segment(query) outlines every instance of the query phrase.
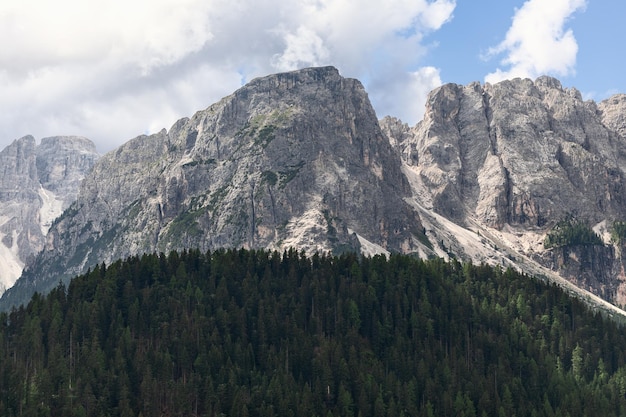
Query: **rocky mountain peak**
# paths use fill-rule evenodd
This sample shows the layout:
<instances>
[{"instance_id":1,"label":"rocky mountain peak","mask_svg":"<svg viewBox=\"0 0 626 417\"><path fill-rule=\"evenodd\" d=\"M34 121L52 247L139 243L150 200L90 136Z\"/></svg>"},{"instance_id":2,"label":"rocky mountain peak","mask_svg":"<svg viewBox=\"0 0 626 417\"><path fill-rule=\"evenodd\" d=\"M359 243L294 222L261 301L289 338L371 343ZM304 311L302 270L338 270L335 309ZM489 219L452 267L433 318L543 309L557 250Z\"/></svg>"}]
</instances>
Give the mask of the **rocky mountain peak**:
<instances>
[{"instance_id":1,"label":"rocky mountain peak","mask_svg":"<svg viewBox=\"0 0 626 417\"><path fill-rule=\"evenodd\" d=\"M598 104L597 109L603 123L610 129L618 134L620 138L626 138L626 94L616 94Z\"/></svg>"},{"instance_id":2,"label":"rocky mountain peak","mask_svg":"<svg viewBox=\"0 0 626 417\"><path fill-rule=\"evenodd\" d=\"M424 120L414 129L414 140L405 142L403 155L417 154L406 162L412 164L417 157L420 174L431 195L435 210L458 221L470 216L499 229L505 225L542 228L555 222L567 212L573 212L592 221L599 221L606 217L616 218L624 209L622 199L615 188L624 175L616 168L623 165L623 144L615 139L615 133L606 127L598 116L595 105L582 101L580 93L573 89L564 89L557 79L541 76L534 82L528 79L516 79L485 86L475 83L464 86L449 84L434 90L429 97Z\"/></svg>"},{"instance_id":3,"label":"rocky mountain peak","mask_svg":"<svg viewBox=\"0 0 626 417\"><path fill-rule=\"evenodd\" d=\"M99 156L93 142L86 138L75 136L56 136L43 138L37 148L37 171L40 183L46 189L66 196L65 200L71 202L75 200L82 180L86 172L90 171Z\"/></svg>"},{"instance_id":4,"label":"rocky mountain peak","mask_svg":"<svg viewBox=\"0 0 626 417\"><path fill-rule=\"evenodd\" d=\"M526 269L537 260L540 274L561 276L612 301L624 304L623 274L617 273L621 261L610 248L575 247L548 249L543 245L544 237L558 224L568 217L594 228L610 246L609 230L613 222L625 220L626 198L623 187L626 163L624 132L625 98L615 96L599 104L584 100L576 88L564 88L557 79L545 76L537 79L513 79L494 84L473 83L466 85L448 84L432 91L427 101L424 119L411 131L412 137L397 143L398 150L413 177L414 194L418 195L424 209L420 214L423 219L432 218L436 228L457 230L441 241L458 256L483 261L515 265L522 259ZM473 248L467 244L470 235L459 236L458 225L481 236ZM486 243L497 251L477 249ZM446 223L442 218L452 220L455 226ZM442 217L431 217L430 210Z\"/></svg>"},{"instance_id":5,"label":"rocky mountain peak","mask_svg":"<svg viewBox=\"0 0 626 417\"><path fill-rule=\"evenodd\" d=\"M411 188L402 171L400 158L381 129L363 86L359 81L342 77L334 67L306 69L255 79L229 96L190 117L179 120L169 129L153 135L137 137L101 158L84 180L76 201L51 227L44 250L7 297L25 287L44 291L57 283L96 264L147 252L192 248L203 250L231 247L285 249L293 246L310 252L355 250L370 254L390 251L401 252L429 250L418 215L404 199L411 196Z\"/></svg>"},{"instance_id":6,"label":"rocky mountain peak","mask_svg":"<svg viewBox=\"0 0 626 417\"><path fill-rule=\"evenodd\" d=\"M98 156L93 143L87 139L75 137L55 137L42 139L38 146L33 136L28 135L17 140L0 152L0 211L0 292L11 286L20 275L24 266L28 262L43 248L46 234L53 220L76 198L80 184L86 173L90 170Z\"/></svg>"},{"instance_id":7,"label":"rocky mountain peak","mask_svg":"<svg viewBox=\"0 0 626 417\"><path fill-rule=\"evenodd\" d=\"M37 181L36 156L36 142L33 136L28 135L16 140L0 152L0 164L2 171L0 177L0 195L4 198L10 198L31 188L33 183Z\"/></svg>"}]
</instances>

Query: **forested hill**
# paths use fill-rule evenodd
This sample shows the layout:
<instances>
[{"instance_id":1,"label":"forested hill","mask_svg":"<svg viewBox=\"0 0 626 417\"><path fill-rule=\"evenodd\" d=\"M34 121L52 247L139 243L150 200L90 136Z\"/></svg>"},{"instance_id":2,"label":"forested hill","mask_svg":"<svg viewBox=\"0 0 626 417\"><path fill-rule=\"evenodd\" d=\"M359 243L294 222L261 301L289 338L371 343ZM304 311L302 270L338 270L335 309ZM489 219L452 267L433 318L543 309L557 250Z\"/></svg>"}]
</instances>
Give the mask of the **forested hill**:
<instances>
[{"instance_id":1,"label":"forested hill","mask_svg":"<svg viewBox=\"0 0 626 417\"><path fill-rule=\"evenodd\" d=\"M232 250L203 253L196 251L137 257L99 267L42 297L36 294L28 306L0 316L0 415L127 416L394 416L626 416L626 336L615 322L604 319L558 289L512 271L439 260L424 261L402 255L367 257L347 254L339 257L303 253Z\"/></svg>"}]
</instances>

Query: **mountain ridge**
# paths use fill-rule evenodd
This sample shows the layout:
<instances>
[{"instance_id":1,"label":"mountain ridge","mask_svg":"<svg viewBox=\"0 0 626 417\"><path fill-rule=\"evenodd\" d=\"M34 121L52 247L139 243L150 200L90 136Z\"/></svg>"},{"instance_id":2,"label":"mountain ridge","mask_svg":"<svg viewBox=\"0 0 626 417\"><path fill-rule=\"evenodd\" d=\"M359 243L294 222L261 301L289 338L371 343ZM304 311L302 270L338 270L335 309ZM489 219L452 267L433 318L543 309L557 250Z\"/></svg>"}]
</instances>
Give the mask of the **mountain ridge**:
<instances>
[{"instance_id":1,"label":"mountain ridge","mask_svg":"<svg viewBox=\"0 0 626 417\"><path fill-rule=\"evenodd\" d=\"M556 78L517 79L494 84L443 85L429 94L424 119L412 128L395 118L377 119L360 81L342 77L334 67L321 67L261 77L191 117L179 120L170 128L149 136L140 136L103 156L83 182L76 202L53 223L45 248L14 287L0 300L4 307L17 301L16 294L45 291L94 265L145 252L226 247L281 249L292 247L313 251L360 251L366 254L396 252L480 262L521 269L564 285L583 298L596 299L587 290L619 305L626 303L621 246L610 240L611 225L626 211L626 192L622 188L626 163L626 96L617 95L600 103L584 101L578 89L564 88ZM574 245L565 253L562 248L548 249L543 246L544 237L568 214L599 231L607 250L595 251ZM621 311L597 299L593 302L615 315ZM598 273L591 266L602 265Z\"/></svg>"},{"instance_id":2,"label":"mountain ridge","mask_svg":"<svg viewBox=\"0 0 626 417\"><path fill-rule=\"evenodd\" d=\"M621 245L610 241L610 230L614 221L622 221L626 207L623 190L626 142L619 132L623 132L624 101L618 96L598 104L592 101L583 101L577 89L564 89L558 80L543 76L534 81L517 79L494 84L444 85L430 94L424 119L408 133L409 140L399 141L399 150L407 166L419 176L420 195L432 203L429 208L443 216L482 235L499 235L498 240L513 251L507 258L525 258L619 305L624 305L624 276L618 272L623 269L622 259L611 254L621 252ZM615 251L594 252L571 241L569 254L579 253L591 256L588 263L581 263L569 256L552 259L561 248L544 248L543 239L558 223L570 215L598 231L606 247L615 247ZM603 265L598 272L593 265Z\"/></svg>"}]
</instances>

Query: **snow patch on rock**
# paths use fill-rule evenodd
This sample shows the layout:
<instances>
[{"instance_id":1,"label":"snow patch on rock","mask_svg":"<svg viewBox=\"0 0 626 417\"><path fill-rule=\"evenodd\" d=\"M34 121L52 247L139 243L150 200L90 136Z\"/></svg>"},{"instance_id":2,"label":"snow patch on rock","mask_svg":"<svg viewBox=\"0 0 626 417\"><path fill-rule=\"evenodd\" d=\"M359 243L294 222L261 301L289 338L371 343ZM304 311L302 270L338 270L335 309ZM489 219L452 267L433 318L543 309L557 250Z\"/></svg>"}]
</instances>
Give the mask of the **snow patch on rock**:
<instances>
[{"instance_id":1,"label":"snow patch on rock","mask_svg":"<svg viewBox=\"0 0 626 417\"><path fill-rule=\"evenodd\" d=\"M46 235L53 221L62 213L64 201L53 192L42 187L39 190L39 194L42 204L39 213L40 227L43 235Z\"/></svg>"}]
</instances>

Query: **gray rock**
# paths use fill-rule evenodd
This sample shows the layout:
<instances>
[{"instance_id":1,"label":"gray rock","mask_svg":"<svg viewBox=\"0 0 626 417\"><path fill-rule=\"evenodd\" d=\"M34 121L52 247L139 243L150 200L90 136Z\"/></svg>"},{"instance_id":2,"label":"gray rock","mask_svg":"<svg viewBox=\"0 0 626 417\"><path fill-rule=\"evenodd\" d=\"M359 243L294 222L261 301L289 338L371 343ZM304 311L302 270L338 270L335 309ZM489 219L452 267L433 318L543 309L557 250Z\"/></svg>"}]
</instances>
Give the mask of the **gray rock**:
<instances>
[{"instance_id":1,"label":"gray rock","mask_svg":"<svg viewBox=\"0 0 626 417\"><path fill-rule=\"evenodd\" d=\"M86 173L92 169L99 156L93 142L83 137L71 136L44 137L36 149L36 161L38 178L43 188L64 196L67 206L76 199L82 181Z\"/></svg>"},{"instance_id":2,"label":"gray rock","mask_svg":"<svg viewBox=\"0 0 626 417\"><path fill-rule=\"evenodd\" d=\"M432 203L432 210L468 230L501 238L482 242L497 249L488 259L523 269L528 267L510 259L530 259L584 288L615 302L623 281L616 274L622 264L610 248L574 247L544 250L542 237L560 220L571 215L593 226L600 223L609 225L616 220L626 220L626 197L624 187L626 144L622 135L626 130L624 119L626 100L623 96L616 96L597 105L593 102L583 102L580 92L574 89L564 89L559 81L550 77L541 77L536 80L516 79L492 85L473 83L466 86L447 84L433 91L429 96L424 119L414 128L412 138L397 142L403 159L420 178L413 193ZM485 261L484 249L477 250L451 240L445 246L458 248L457 252L470 259Z\"/></svg>"},{"instance_id":3,"label":"gray rock","mask_svg":"<svg viewBox=\"0 0 626 417\"><path fill-rule=\"evenodd\" d=\"M39 146L31 135L16 140L0 153L0 293L12 285L20 275L25 264L44 248L45 236L53 220L76 199L80 182L93 165L98 156L92 143L85 138L73 137L64 137L44 138Z\"/></svg>"},{"instance_id":4,"label":"gray rock","mask_svg":"<svg viewBox=\"0 0 626 417\"><path fill-rule=\"evenodd\" d=\"M44 250L4 300L19 292L46 291L56 284L97 264L147 252L196 248L202 250L230 247L284 249L294 247L307 251L328 251L336 253L347 250L410 252L419 250L426 243L419 217L404 199L411 195L410 187L401 169L401 160L381 130L366 93L358 80L342 78L334 67L308 69L256 79L226 98L154 135L138 137L102 157L84 181L76 201L51 228Z\"/></svg>"}]
</instances>

